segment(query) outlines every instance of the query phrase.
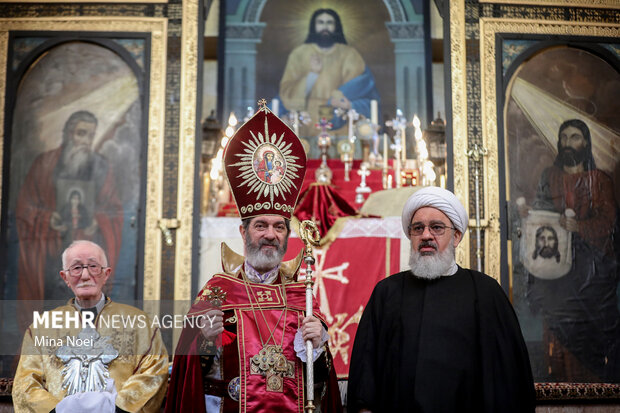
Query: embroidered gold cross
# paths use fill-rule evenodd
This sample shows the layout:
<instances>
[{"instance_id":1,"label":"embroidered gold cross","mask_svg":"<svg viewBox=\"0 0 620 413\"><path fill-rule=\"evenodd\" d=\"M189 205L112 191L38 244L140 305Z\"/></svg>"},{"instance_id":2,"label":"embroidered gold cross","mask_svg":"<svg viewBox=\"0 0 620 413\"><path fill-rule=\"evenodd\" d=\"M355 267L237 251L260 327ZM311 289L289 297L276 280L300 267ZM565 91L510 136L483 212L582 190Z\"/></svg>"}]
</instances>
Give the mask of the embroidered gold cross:
<instances>
[{"instance_id":1,"label":"embroidered gold cross","mask_svg":"<svg viewBox=\"0 0 620 413\"><path fill-rule=\"evenodd\" d=\"M258 303L259 302L263 302L268 301L270 302L273 301L272 295L271 291L258 291L256 294Z\"/></svg>"}]
</instances>

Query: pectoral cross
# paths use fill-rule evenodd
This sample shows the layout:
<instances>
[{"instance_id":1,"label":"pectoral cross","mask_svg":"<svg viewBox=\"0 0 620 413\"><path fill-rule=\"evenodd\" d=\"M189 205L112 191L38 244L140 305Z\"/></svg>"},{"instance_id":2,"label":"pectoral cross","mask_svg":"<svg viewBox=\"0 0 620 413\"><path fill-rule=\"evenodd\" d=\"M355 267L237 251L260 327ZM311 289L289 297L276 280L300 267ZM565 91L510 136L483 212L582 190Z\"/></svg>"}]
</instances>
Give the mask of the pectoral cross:
<instances>
[{"instance_id":1,"label":"pectoral cross","mask_svg":"<svg viewBox=\"0 0 620 413\"><path fill-rule=\"evenodd\" d=\"M101 337L98 332L91 327L84 327L80 332L77 337L84 344L63 345L56 350L56 356L64 365L62 372L62 388L66 390L67 395L71 395L83 392L100 391L104 391L106 387L106 381L109 377L108 365L119 356L118 351L109 343L110 337Z\"/></svg>"},{"instance_id":2,"label":"pectoral cross","mask_svg":"<svg viewBox=\"0 0 620 413\"><path fill-rule=\"evenodd\" d=\"M283 378L295 378L295 363L285 358L281 345L265 345L259 352L251 358L250 370L250 374L255 375L263 375L266 379L266 390L269 392L274 392L283 393Z\"/></svg>"}]
</instances>

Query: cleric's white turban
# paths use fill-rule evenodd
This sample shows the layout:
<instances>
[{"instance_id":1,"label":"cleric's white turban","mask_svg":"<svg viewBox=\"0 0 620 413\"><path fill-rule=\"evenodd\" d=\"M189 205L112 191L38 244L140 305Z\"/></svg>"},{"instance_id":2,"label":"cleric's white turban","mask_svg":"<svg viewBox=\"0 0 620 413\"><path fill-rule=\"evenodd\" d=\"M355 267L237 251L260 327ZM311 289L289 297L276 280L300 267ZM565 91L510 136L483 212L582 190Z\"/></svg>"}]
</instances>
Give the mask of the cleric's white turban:
<instances>
[{"instance_id":1,"label":"cleric's white turban","mask_svg":"<svg viewBox=\"0 0 620 413\"><path fill-rule=\"evenodd\" d=\"M430 186L418 190L409 197L404 206L402 216L402 222L403 230L408 238L409 234L408 228L411 222L413 216L417 210L423 207L433 207L443 212L450 220L456 229L458 229L463 235L468 225L468 215L463 205L453 193L443 188Z\"/></svg>"}]
</instances>

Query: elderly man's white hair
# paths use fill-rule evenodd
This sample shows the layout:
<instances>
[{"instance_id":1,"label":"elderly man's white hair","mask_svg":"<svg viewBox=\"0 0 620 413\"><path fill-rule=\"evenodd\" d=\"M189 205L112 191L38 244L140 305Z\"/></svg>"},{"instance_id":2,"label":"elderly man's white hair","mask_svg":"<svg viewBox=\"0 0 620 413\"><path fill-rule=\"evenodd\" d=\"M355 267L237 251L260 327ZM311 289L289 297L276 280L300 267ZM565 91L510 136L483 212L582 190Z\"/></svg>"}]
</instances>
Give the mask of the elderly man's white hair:
<instances>
[{"instance_id":1,"label":"elderly man's white hair","mask_svg":"<svg viewBox=\"0 0 620 413\"><path fill-rule=\"evenodd\" d=\"M99 250L101 255L102 261L100 264L105 267L108 265L107 257L105 252L101 246L94 242L87 240L76 240L71 243L62 253L62 264L63 270L67 268L67 259L68 251L75 247L79 245L85 244L90 245L94 247Z\"/></svg>"},{"instance_id":2,"label":"elderly man's white hair","mask_svg":"<svg viewBox=\"0 0 620 413\"><path fill-rule=\"evenodd\" d=\"M414 215L417 210L423 207L433 207L443 212L450 220L456 229L463 234L467 228L468 224L468 215L463 205L453 193L443 188L431 186L422 188L418 190L408 198L404 206L402 216L402 224L403 230L409 239L409 226Z\"/></svg>"}]
</instances>

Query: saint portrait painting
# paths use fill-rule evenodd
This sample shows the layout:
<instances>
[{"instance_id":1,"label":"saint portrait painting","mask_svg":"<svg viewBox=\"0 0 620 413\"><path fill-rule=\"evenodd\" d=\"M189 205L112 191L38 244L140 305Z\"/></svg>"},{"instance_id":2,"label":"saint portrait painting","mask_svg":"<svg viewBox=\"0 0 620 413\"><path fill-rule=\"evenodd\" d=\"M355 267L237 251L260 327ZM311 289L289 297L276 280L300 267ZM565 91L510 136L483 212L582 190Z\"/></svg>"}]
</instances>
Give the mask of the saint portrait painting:
<instances>
[{"instance_id":1,"label":"saint portrait painting","mask_svg":"<svg viewBox=\"0 0 620 413\"><path fill-rule=\"evenodd\" d=\"M620 126L618 99L620 92L620 69L617 46L595 44L590 47L544 47L517 63L506 94L505 119L508 170L507 189L510 195L510 224L512 228L512 255L513 301L529 349L535 380L541 382L620 383L620 367L619 244ZM515 41L509 48L525 50L527 41Z\"/></svg>"},{"instance_id":2,"label":"saint portrait painting","mask_svg":"<svg viewBox=\"0 0 620 413\"><path fill-rule=\"evenodd\" d=\"M6 299L31 300L66 300L72 294L58 274L62 268L61 253L72 242L79 239L93 240L105 249L112 272L109 294L121 299L135 299L139 207L141 192L143 110L140 87L141 69L144 59L144 40L138 39L58 42L41 37L23 35L11 42L13 60L10 64L17 87L12 92L14 104L11 108L9 174L8 191L5 238L1 241L8 251L2 295Z\"/></svg>"}]
</instances>

